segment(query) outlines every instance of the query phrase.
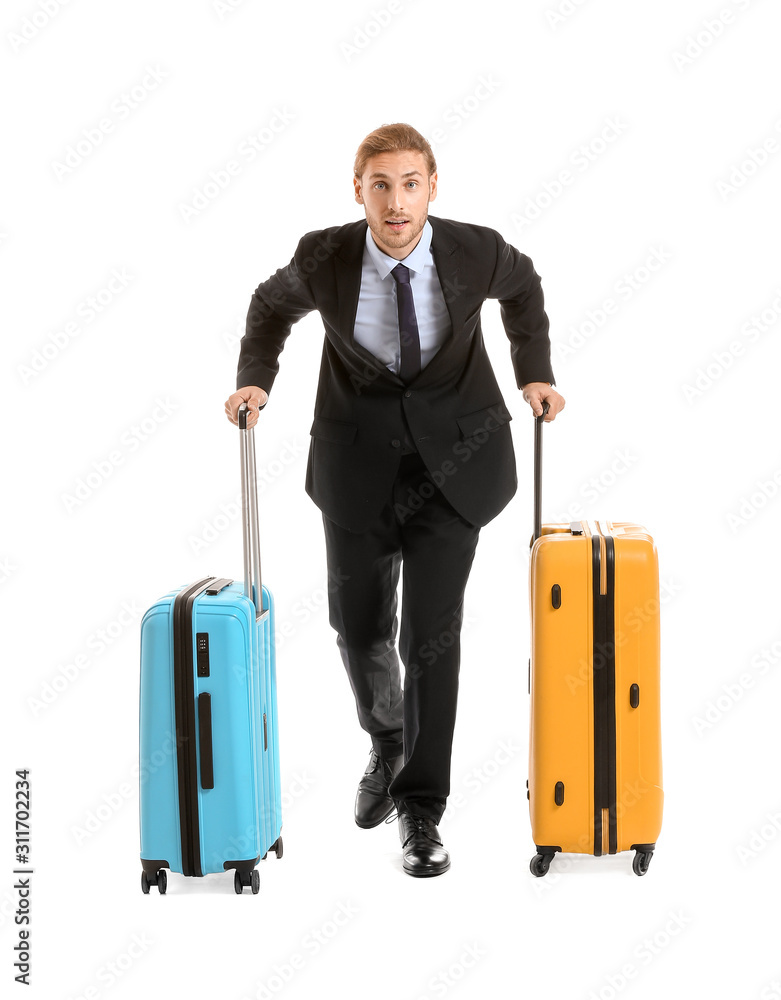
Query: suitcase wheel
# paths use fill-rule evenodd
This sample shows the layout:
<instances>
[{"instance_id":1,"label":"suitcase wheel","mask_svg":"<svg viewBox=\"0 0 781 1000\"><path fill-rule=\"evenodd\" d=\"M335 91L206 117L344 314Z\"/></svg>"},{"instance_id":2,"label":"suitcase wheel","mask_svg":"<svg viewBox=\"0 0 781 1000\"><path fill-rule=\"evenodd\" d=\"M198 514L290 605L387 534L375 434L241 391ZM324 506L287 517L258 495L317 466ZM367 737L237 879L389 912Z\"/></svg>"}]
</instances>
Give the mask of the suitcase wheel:
<instances>
[{"instance_id":1,"label":"suitcase wheel","mask_svg":"<svg viewBox=\"0 0 781 1000\"><path fill-rule=\"evenodd\" d=\"M530 872L536 877L542 877L547 874L554 854L541 854L537 853L531 860L530 865Z\"/></svg>"},{"instance_id":2,"label":"suitcase wheel","mask_svg":"<svg viewBox=\"0 0 781 1000\"><path fill-rule=\"evenodd\" d=\"M270 849L274 851L277 859L280 859L283 855L283 843L281 835Z\"/></svg>"},{"instance_id":3,"label":"suitcase wheel","mask_svg":"<svg viewBox=\"0 0 781 1000\"><path fill-rule=\"evenodd\" d=\"M159 869L152 878L148 877L146 870L142 871L141 880L141 886L143 894L149 894L151 885L157 885L160 894L165 894L167 887L167 874L165 869Z\"/></svg>"},{"instance_id":4,"label":"suitcase wheel","mask_svg":"<svg viewBox=\"0 0 781 1000\"><path fill-rule=\"evenodd\" d=\"M236 869L234 877L234 889L237 894L242 894L245 885L250 886L253 894L258 894L260 887L260 877L257 869L253 869L244 876Z\"/></svg>"},{"instance_id":5,"label":"suitcase wheel","mask_svg":"<svg viewBox=\"0 0 781 1000\"><path fill-rule=\"evenodd\" d=\"M633 859L632 865L634 873L639 876L645 875L648 870L653 853L654 852L650 852L637 851Z\"/></svg>"}]
</instances>

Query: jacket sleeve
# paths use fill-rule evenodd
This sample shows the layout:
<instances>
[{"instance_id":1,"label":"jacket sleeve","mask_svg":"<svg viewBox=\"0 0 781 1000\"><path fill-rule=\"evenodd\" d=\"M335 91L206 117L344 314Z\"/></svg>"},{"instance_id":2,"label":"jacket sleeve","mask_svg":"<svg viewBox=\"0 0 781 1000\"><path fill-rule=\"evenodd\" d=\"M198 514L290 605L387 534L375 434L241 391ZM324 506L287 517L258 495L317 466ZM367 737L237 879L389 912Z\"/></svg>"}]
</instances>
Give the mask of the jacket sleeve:
<instances>
[{"instance_id":1,"label":"jacket sleeve","mask_svg":"<svg viewBox=\"0 0 781 1000\"><path fill-rule=\"evenodd\" d=\"M236 388L248 385L257 385L269 394L279 369L278 358L291 331L292 325L317 307L310 285L300 264L305 260L302 238L290 262L258 286L252 297L247 315L245 335L241 338Z\"/></svg>"},{"instance_id":2,"label":"jacket sleeve","mask_svg":"<svg viewBox=\"0 0 781 1000\"><path fill-rule=\"evenodd\" d=\"M547 382L555 384L550 358L549 321L544 309L544 299L540 278L534 269L531 259L503 240L499 232L493 231L497 242L497 261L486 297L499 299L502 322L511 345L511 358L518 388L530 382Z\"/></svg>"}]
</instances>

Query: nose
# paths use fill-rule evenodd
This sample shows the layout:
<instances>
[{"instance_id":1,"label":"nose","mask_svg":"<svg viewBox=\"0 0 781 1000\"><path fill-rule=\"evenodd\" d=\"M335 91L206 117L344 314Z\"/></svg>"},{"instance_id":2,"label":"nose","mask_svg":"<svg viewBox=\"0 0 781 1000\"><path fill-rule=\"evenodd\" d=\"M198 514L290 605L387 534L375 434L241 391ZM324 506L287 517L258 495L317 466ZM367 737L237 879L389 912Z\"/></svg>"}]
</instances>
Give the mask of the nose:
<instances>
[{"instance_id":1,"label":"nose","mask_svg":"<svg viewBox=\"0 0 781 1000\"><path fill-rule=\"evenodd\" d=\"M403 207L403 190L397 187L389 189L389 210L395 213L400 212Z\"/></svg>"}]
</instances>

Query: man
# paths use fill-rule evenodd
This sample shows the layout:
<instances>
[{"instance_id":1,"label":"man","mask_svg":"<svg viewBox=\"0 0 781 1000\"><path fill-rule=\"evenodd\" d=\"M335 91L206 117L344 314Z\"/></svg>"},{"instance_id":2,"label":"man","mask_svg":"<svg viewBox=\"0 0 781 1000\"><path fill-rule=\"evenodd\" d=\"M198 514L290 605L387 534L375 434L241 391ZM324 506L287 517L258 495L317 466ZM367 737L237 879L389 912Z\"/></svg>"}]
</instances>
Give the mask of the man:
<instances>
[{"instance_id":1,"label":"man","mask_svg":"<svg viewBox=\"0 0 781 1000\"><path fill-rule=\"evenodd\" d=\"M236 390L224 406L234 424L242 400L249 405L248 427L254 425L278 374L278 359L293 324L315 308L320 312L325 331L305 487L323 515L329 576L329 616L354 695L361 727L372 737L372 753L356 797L355 820L362 829L377 826L397 807L404 870L412 876L437 876L451 864L437 828L449 793L451 748L456 711L463 599L480 529L503 509L517 490L516 466L507 410L483 343L479 311L485 298L498 298L518 387L536 415L548 400L548 422L565 406L555 388L541 284L531 262L492 229L428 216L428 205L437 195L437 167L428 142L408 124L393 124L374 130L360 144L354 164L354 199L365 208L365 220L309 233L301 239L291 261L259 286L252 297L240 353ZM399 652L405 667L403 692L396 648L398 571L404 566Z\"/></svg>"}]
</instances>

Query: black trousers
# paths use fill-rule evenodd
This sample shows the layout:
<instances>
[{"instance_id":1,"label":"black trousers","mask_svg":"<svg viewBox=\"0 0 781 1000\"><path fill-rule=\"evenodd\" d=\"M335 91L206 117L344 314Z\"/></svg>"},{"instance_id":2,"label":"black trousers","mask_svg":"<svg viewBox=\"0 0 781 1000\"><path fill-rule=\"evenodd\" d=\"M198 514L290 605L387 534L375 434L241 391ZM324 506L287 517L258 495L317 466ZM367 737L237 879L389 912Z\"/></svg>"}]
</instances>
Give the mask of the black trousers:
<instances>
[{"instance_id":1,"label":"black trousers","mask_svg":"<svg viewBox=\"0 0 781 1000\"><path fill-rule=\"evenodd\" d=\"M359 721L379 755L390 759L404 753L404 765L389 787L397 806L404 805L439 822L450 790L450 759L456 712L464 593L480 530L458 514L428 476L418 452L401 455L400 467L387 503L369 529L358 534L342 527L323 515L329 578L329 621L337 633L337 642L355 698ZM400 567L403 567L401 622L398 649L405 668L403 691L395 642L397 630L397 591Z\"/></svg>"}]
</instances>

